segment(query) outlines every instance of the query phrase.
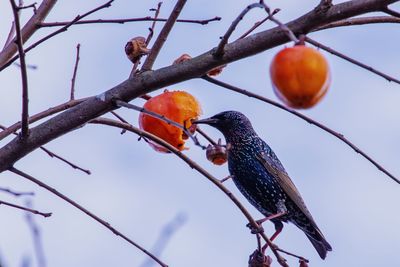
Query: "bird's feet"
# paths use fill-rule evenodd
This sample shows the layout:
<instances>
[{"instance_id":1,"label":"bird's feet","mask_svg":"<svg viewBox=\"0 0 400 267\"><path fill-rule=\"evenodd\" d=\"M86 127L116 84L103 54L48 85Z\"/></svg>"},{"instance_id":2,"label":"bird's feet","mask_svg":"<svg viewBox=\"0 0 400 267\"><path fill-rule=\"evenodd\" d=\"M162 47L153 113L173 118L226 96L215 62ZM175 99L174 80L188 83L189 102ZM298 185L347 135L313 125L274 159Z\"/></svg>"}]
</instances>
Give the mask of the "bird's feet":
<instances>
[{"instance_id":1,"label":"bird's feet","mask_svg":"<svg viewBox=\"0 0 400 267\"><path fill-rule=\"evenodd\" d=\"M264 232L264 228L262 227L262 223L259 222L262 220L258 220L257 222L256 220L257 226L254 225L250 223L249 223L245 226L248 227L251 231L252 234L259 234Z\"/></svg>"}]
</instances>

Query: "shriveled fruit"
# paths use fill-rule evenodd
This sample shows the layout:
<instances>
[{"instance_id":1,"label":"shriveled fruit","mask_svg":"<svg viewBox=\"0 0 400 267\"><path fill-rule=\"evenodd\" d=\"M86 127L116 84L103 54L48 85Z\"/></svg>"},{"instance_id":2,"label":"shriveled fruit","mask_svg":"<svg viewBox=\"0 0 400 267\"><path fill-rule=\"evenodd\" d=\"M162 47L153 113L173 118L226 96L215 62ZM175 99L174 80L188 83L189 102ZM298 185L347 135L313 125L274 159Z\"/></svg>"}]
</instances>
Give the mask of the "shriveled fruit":
<instances>
[{"instance_id":1,"label":"shriveled fruit","mask_svg":"<svg viewBox=\"0 0 400 267\"><path fill-rule=\"evenodd\" d=\"M287 105L294 108L309 108L317 104L326 93L330 84L330 73L328 63L322 54L315 49L301 45L297 45L293 47L283 49L275 55L270 67L270 73L274 91L279 98Z\"/></svg>"},{"instance_id":2,"label":"shriveled fruit","mask_svg":"<svg viewBox=\"0 0 400 267\"><path fill-rule=\"evenodd\" d=\"M191 121L198 118L201 113L201 108L199 102L189 93L182 91L165 91L165 92L148 100L144 105L144 109L148 110L161 115L184 126L189 130L194 131ZM188 137L184 134L183 130L166 122L141 112L139 119L139 124L140 128L153 134L159 137L178 149L181 150L185 149L184 145L185 141ZM161 146L150 141L150 145L157 151L162 152L168 152L168 150Z\"/></svg>"},{"instance_id":3,"label":"shriveled fruit","mask_svg":"<svg viewBox=\"0 0 400 267\"><path fill-rule=\"evenodd\" d=\"M128 58L133 62L137 61L142 56L149 53L151 51L147 48L146 39L143 37L139 36L132 39L125 45L125 52Z\"/></svg>"},{"instance_id":4,"label":"shriveled fruit","mask_svg":"<svg viewBox=\"0 0 400 267\"><path fill-rule=\"evenodd\" d=\"M217 145L209 145L206 149L206 156L209 161L216 165L222 165L226 163L227 161L227 153L226 148L222 145L221 144L220 140L219 140Z\"/></svg>"}]
</instances>

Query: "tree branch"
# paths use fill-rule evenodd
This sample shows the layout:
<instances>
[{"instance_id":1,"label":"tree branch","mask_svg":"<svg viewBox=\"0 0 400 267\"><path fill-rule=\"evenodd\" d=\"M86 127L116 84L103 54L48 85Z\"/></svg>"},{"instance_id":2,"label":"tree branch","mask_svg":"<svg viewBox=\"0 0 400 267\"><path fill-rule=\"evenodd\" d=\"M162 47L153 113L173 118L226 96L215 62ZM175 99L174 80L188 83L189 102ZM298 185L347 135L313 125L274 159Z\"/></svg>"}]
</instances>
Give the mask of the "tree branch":
<instances>
[{"instance_id":1,"label":"tree branch","mask_svg":"<svg viewBox=\"0 0 400 267\"><path fill-rule=\"evenodd\" d=\"M0 200L0 205L4 205L18 209L23 210L29 212L33 214L40 215L46 218L47 217L49 217L53 214L51 213L45 213L29 208L21 206L15 204Z\"/></svg>"},{"instance_id":2,"label":"tree branch","mask_svg":"<svg viewBox=\"0 0 400 267\"><path fill-rule=\"evenodd\" d=\"M160 18L156 18L147 16L147 17L138 18L116 19L104 19L86 20L82 20L75 23L73 24L75 25L90 24L101 24L105 23L118 24L122 24L132 22L151 21L166 22L167 20L168 19ZM220 19L222 18L217 16L209 19L200 20L182 19L177 19L176 22L183 23L190 23L194 24L207 25L208 23L222 20ZM43 22L38 25L39 28L48 27L50 27L63 26L68 24L70 22Z\"/></svg>"},{"instance_id":3,"label":"tree branch","mask_svg":"<svg viewBox=\"0 0 400 267\"><path fill-rule=\"evenodd\" d=\"M18 48L18 52L20 60L20 65L22 85L22 104L21 127L21 138L27 138L29 131L29 125L28 116L29 118L28 109L28 84L27 71L25 59L25 52L23 46L20 24L19 15L18 11L19 11L18 7L14 0L10 0L14 17L14 22L16 34L16 38L15 42L16 42Z\"/></svg>"},{"instance_id":4,"label":"tree branch","mask_svg":"<svg viewBox=\"0 0 400 267\"><path fill-rule=\"evenodd\" d=\"M73 206L104 226L112 232L117 236L119 236L126 241L143 252L144 253L153 259L163 267L169 267L153 255L148 251L133 241L116 229L111 226L110 224L88 210L74 201L50 186L44 183L30 175L23 172L13 167L8 170L34 183L50 192Z\"/></svg>"},{"instance_id":5,"label":"tree branch","mask_svg":"<svg viewBox=\"0 0 400 267\"><path fill-rule=\"evenodd\" d=\"M248 12L254 8L264 8L264 6L260 3L254 3L249 5L239 14L239 15L231 24L227 31L221 39L215 51L214 56L218 58L222 56L224 52L224 48L225 46L228 42L229 38L232 34L240 22L245 16ZM267 16L270 17L270 16L271 15Z\"/></svg>"},{"instance_id":6,"label":"tree branch","mask_svg":"<svg viewBox=\"0 0 400 267\"><path fill-rule=\"evenodd\" d=\"M203 76L203 79L209 82L225 88L230 90L264 102L272 105L290 113L306 121L311 124L316 126L322 130L334 136L346 144L354 150L354 151L362 156L390 178L397 183L400 184L400 180L384 168L377 162L374 160L345 137L344 135L331 129L324 125L292 109L288 108L283 105L269 99L250 92L246 90L237 87L214 79L207 76Z\"/></svg>"},{"instance_id":7,"label":"tree branch","mask_svg":"<svg viewBox=\"0 0 400 267\"><path fill-rule=\"evenodd\" d=\"M156 59L160 51L175 23L187 0L178 0L173 10L168 19L157 38L148 55L141 69L143 71L151 70Z\"/></svg>"},{"instance_id":8,"label":"tree branch","mask_svg":"<svg viewBox=\"0 0 400 267\"><path fill-rule=\"evenodd\" d=\"M338 21L327 24L317 28L313 31L318 31L328 29L339 27L349 26L353 26L369 24L393 23L400 23L400 18L393 17L389 16L373 16L375 17L370 17L352 18Z\"/></svg>"},{"instance_id":9,"label":"tree branch","mask_svg":"<svg viewBox=\"0 0 400 267\"><path fill-rule=\"evenodd\" d=\"M75 99L75 88L76 78L78 67L79 62L80 58L80 44L78 43L76 47L76 57L75 62L72 79L71 80L70 100L71 101Z\"/></svg>"},{"instance_id":10,"label":"tree branch","mask_svg":"<svg viewBox=\"0 0 400 267\"><path fill-rule=\"evenodd\" d=\"M36 193L32 192L17 192L8 188L4 188L0 187L0 191L10 194L16 197L25 196L32 196Z\"/></svg>"},{"instance_id":11,"label":"tree branch","mask_svg":"<svg viewBox=\"0 0 400 267\"><path fill-rule=\"evenodd\" d=\"M315 46L328 52L345 60L360 67L369 71L375 74L384 78L390 82L394 82L398 84L400 84L400 80L388 75L369 66L356 60L337 51L318 42L306 36L305 41Z\"/></svg>"},{"instance_id":12,"label":"tree branch","mask_svg":"<svg viewBox=\"0 0 400 267\"><path fill-rule=\"evenodd\" d=\"M235 41L226 45L224 55L217 60L213 55L213 50L185 62L156 70L143 72L96 96L91 97L84 102L71 108L31 129L30 134L23 142L17 139L12 140L0 149L0 172L8 169L17 161L40 146L58 137L82 126L89 121L116 108L114 104L114 99L119 99L128 102L142 95L173 84L202 76L215 67L245 58L284 43L288 41L288 37L279 27L257 33L240 40ZM296 35L309 32L321 26L331 22L379 10L383 7L399 0L355 0L335 5L322 15L314 10L286 24Z\"/></svg>"},{"instance_id":13,"label":"tree branch","mask_svg":"<svg viewBox=\"0 0 400 267\"><path fill-rule=\"evenodd\" d=\"M25 43L34 33L38 29L36 25L41 23L47 16L55 4L56 4L57 0L43 0L39 7L34 14L25 25L21 30L22 42ZM17 46L11 41L0 53L0 66L2 66L10 60L17 51Z\"/></svg>"},{"instance_id":14,"label":"tree branch","mask_svg":"<svg viewBox=\"0 0 400 267\"><path fill-rule=\"evenodd\" d=\"M25 49L25 53L29 52L31 50L37 46L60 33L67 31L69 27L76 23L78 21L102 9L107 8L111 6L111 3L115 0L110 0L104 4L82 15L78 15L77 17L61 28L48 35L47 35L34 43ZM1 71L6 68L10 65L17 59L18 59L18 56L15 56L3 64L0 64L0 71Z\"/></svg>"},{"instance_id":15,"label":"tree branch","mask_svg":"<svg viewBox=\"0 0 400 267\"><path fill-rule=\"evenodd\" d=\"M85 101L88 98L83 98L81 99L73 100L56 106L48 109L37 114L36 114L29 118L29 123L33 123L44 118L68 109L77 105ZM0 132L0 141L11 134L15 133L15 132L21 128L21 123L17 122Z\"/></svg>"}]
</instances>

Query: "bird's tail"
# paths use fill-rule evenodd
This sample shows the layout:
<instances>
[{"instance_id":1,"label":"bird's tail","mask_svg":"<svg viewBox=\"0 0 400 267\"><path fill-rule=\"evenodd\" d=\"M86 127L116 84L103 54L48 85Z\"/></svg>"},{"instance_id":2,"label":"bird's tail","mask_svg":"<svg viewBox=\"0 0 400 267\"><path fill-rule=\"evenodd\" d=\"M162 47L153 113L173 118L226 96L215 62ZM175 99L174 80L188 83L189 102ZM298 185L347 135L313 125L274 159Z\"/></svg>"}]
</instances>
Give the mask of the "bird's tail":
<instances>
[{"instance_id":1,"label":"bird's tail","mask_svg":"<svg viewBox=\"0 0 400 267\"><path fill-rule=\"evenodd\" d=\"M332 248L325 238L321 232L318 228L315 228L313 232L312 230L312 234L309 232L305 232L307 236L316 250L321 258L324 259L325 259L328 251L332 251Z\"/></svg>"}]
</instances>

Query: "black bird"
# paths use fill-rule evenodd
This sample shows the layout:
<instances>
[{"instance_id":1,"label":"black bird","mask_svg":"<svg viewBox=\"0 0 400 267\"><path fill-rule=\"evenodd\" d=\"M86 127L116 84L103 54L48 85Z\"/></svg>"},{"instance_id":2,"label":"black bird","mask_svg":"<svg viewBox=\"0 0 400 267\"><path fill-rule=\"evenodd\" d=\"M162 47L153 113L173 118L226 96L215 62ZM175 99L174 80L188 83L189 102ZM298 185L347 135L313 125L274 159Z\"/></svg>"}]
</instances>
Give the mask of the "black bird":
<instances>
[{"instance_id":1,"label":"black bird","mask_svg":"<svg viewBox=\"0 0 400 267\"><path fill-rule=\"evenodd\" d=\"M234 182L242 194L247 198L249 202L274 223L276 232L270 239L274 239L283 229L283 222L291 222L303 231L309 239L322 259L325 259L327 252L333 250L317 226L311 214L307 208L299 192L291 180L280 161L272 150L257 134L254 130L248 118L240 112L234 111L225 111L207 119L193 121L197 124L207 124L218 129L225 137L228 150L228 168Z\"/></svg>"}]
</instances>

